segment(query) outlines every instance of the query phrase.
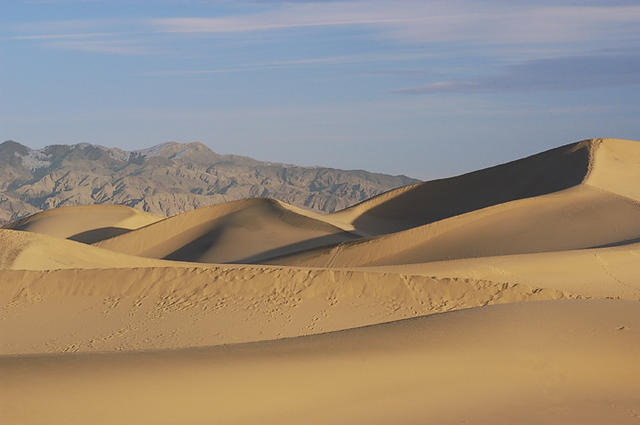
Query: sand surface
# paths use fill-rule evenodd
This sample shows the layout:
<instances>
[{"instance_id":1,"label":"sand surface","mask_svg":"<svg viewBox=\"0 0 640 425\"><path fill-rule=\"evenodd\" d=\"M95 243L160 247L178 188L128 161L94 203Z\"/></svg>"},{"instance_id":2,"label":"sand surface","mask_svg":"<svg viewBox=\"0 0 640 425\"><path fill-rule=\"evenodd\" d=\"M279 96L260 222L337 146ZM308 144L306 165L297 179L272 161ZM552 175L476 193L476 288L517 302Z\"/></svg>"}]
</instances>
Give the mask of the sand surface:
<instances>
[{"instance_id":1,"label":"sand surface","mask_svg":"<svg viewBox=\"0 0 640 425\"><path fill-rule=\"evenodd\" d=\"M607 301L555 301L486 307L314 336L238 345L164 351L58 355L10 356L0 358L0 368L3 378L0 401L5 423L64 424L206 424L210 423L313 424L420 424L427 423L450 424L638 424L640 417L640 313L637 302Z\"/></svg>"},{"instance_id":2,"label":"sand surface","mask_svg":"<svg viewBox=\"0 0 640 425\"><path fill-rule=\"evenodd\" d=\"M8 225L4 228L19 230L23 230L65 238L86 243L91 243L118 235L150 224L165 218L121 205L84 205L80 206L63 207L40 212Z\"/></svg>"},{"instance_id":3,"label":"sand surface","mask_svg":"<svg viewBox=\"0 0 640 425\"><path fill-rule=\"evenodd\" d=\"M63 208L35 214L0 231L0 423L17 424L378 424L640 424L640 146L640 142L595 138L512 162L456 177L396 189L335 214L320 215L264 198L215 205L165 219L112 205Z\"/></svg>"},{"instance_id":4,"label":"sand surface","mask_svg":"<svg viewBox=\"0 0 640 425\"><path fill-rule=\"evenodd\" d=\"M208 263L248 263L324 246L358 238L358 236L321 220L319 215L310 212L306 213L299 209L274 200L258 198L227 203L199 209L178 215L134 231L96 243L96 246L133 255L184 261L192 261Z\"/></svg>"}]
</instances>

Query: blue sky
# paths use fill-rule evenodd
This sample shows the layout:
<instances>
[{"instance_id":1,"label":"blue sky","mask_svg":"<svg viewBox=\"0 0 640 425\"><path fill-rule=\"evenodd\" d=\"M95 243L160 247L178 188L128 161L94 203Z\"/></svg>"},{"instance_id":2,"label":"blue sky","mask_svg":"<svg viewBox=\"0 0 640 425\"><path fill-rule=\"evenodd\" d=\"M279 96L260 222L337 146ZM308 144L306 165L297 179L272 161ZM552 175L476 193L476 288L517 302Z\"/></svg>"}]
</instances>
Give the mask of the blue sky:
<instances>
[{"instance_id":1,"label":"blue sky","mask_svg":"<svg viewBox=\"0 0 640 425\"><path fill-rule=\"evenodd\" d=\"M135 149L169 141L202 141L217 152L248 155L263 160L403 174L426 179L451 175L499 163L584 138L597 137L640 138L640 1L412 0L327 1L121 0L0 0L0 140L13 139L35 148L56 143L91 143Z\"/></svg>"}]
</instances>

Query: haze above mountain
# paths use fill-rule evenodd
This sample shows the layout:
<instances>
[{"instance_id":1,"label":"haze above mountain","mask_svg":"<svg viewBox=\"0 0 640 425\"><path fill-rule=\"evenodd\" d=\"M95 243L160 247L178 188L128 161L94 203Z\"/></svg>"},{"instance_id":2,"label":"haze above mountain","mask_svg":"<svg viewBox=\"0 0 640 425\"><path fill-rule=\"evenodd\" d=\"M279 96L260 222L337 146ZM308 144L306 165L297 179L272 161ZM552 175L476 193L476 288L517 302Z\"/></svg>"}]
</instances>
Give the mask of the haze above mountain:
<instances>
[{"instance_id":1,"label":"haze above mountain","mask_svg":"<svg viewBox=\"0 0 640 425\"><path fill-rule=\"evenodd\" d=\"M218 154L199 142L187 143L169 142L141 150L131 151L88 144L54 145L35 150L14 141L0 143L0 223L5 223L39 211L64 206L91 204L113 204L124 205L152 213L167 216L218 203L253 197L268 197L320 212L331 212L350 206L387 190L419 181L405 176L394 176L357 170L348 171L322 167L307 167L259 161L248 157Z\"/></svg>"}]
</instances>

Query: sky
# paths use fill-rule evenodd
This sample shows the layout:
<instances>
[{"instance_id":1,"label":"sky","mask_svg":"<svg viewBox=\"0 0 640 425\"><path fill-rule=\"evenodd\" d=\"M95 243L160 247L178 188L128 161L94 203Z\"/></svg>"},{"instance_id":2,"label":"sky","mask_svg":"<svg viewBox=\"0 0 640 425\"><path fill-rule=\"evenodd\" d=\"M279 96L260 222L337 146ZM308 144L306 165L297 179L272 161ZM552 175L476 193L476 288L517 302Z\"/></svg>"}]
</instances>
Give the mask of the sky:
<instances>
[{"instance_id":1,"label":"sky","mask_svg":"<svg viewBox=\"0 0 640 425\"><path fill-rule=\"evenodd\" d=\"M91 143L137 150L168 141L200 141L219 153L245 155L269 161L375 171L427 179L449 176L501 163L582 139L604 136L640 140L640 1L592 0L425 0L237 1L211 0L0 0L0 140L14 140L36 149L51 144Z\"/></svg>"}]
</instances>

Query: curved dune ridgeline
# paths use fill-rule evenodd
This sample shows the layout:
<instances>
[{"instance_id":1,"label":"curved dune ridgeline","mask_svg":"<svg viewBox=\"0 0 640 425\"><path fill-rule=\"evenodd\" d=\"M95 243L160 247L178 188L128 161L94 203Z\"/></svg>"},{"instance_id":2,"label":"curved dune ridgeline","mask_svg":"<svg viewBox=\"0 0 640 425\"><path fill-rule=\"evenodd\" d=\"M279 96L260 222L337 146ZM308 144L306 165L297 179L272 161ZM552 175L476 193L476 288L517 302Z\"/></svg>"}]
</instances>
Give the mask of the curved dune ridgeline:
<instances>
[{"instance_id":1,"label":"curved dune ridgeline","mask_svg":"<svg viewBox=\"0 0 640 425\"><path fill-rule=\"evenodd\" d=\"M92 243L139 228L163 219L162 217L124 206L116 205L83 205L58 208L37 213L15 222L8 224L4 228L15 230L22 230L66 238L86 243Z\"/></svg>"},{"instance_id":2,"label":"curved dune ridgeline","mask_svg":"<svg viewBox=\"0 0 640 425\"><path fill-rule=\"evenodd\" d=\"M573 186L538 196L528 197L533 192L521 191L518 199L478 209L438 221L391 234L341 244L334 247L299 253L274 259L269 263L307 266L332 267L391 265L480 257L577 249L624 242L640 238L640 204L634 179L640 166L640 143L613 139L598 140L579 143L483 171L490 171L492 176L501 175L505 187L520 186L509 173L516 163L531 172L540 170L547 171L545 184L533 185L541 192L542 188L565 187L571 180L564 177L572 173L560 173L554 168L539 167L539 159L552 158L551 163L557 165L571 158L580 170L581 178L573 181ZM456 211L467 195L472 198L479 191L474 185L450 195L450 204L440 204L440 208ZM429 196L423 197L413 191L407 191L398 196L406 198L411 194L412 211L428 208L439 200ZM384 202L386 209L400 208L406 200L396 204L392 197ZM450 179L465 182L473 177L473 173ZM502 189L496 182L488 189L500 193ZM587 154L584 164L578 160ZM431 182L420 184L428 187Z\"/></svg>"},{"instance_id":3,"label":"curved dune ridgeline","mask_svg":"<svg viewBox=\"0 0 640 425\"><path fill-rule=\"evenodd\" d=\"M227 203L199 209L166 219L138 230L97 243L96 246L133 255L166 259L215 263L234 262L258 262L263 258L278 256L355 239L356 235L322 221L316 214L310 213L305 214L277 201L258 198Z\"/></svg>"}]
</instances>

